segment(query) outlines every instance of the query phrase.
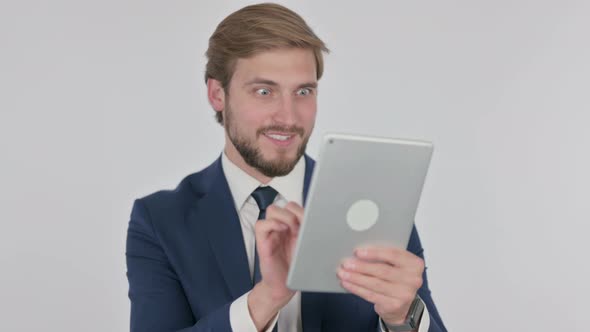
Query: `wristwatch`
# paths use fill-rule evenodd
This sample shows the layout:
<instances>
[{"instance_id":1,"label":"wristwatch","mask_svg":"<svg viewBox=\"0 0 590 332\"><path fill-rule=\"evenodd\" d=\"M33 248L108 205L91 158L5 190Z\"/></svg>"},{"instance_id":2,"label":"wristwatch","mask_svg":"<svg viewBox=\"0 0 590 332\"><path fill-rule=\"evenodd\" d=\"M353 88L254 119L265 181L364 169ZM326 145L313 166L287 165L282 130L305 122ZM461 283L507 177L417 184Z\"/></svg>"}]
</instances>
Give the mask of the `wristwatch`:
<instances>
[{"instance_id":1,"label":"wristwatch","mask_svg":"<svg viewBox=\"0 0 590 332\"><path fill-rule=\"evenodd\" d=\"M414 331L418 327L422 315L424 310L424 304L422 300L419 296L416 296L410 307L409 311L403 324L397 325L393 325L385 323L382 319L380 319L381 325L384 330L390 332L405 332Z\"/></svg>"}]
</instances>

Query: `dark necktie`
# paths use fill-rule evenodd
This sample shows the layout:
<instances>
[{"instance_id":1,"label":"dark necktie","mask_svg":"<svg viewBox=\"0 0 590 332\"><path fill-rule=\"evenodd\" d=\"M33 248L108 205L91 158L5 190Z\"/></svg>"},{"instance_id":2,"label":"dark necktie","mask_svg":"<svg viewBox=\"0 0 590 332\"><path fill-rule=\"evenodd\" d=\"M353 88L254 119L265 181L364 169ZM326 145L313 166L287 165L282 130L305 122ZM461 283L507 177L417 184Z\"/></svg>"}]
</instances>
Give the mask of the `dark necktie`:
<instances>
[{"instance_id":1,"label":"dark necktie","mask_svg":"<svg viewBox=\"0 0 590 332\"><path fill-rule=\"evenodd\" d=\"M270 186L265 187L258 187L251 195L255 200L260 210L258 220L262 220L265 219L266 213L266 209L273 203L276 196L279 193ZM260 271L258 254L255 246L254 276L253 281L253 286L261 280L261 275Z\"/></svg>"},{"instance_id":2,"label":"dark necktie","mask_svg":"<svg viewBox=\"0 0 590 332\"><path fill-rule=\"evenodd\" d=\"M259 211L258 221L265 219L266 214L266 210L274 201L278 192L270 186L264 187L258 187L251 195L255 200L259 208L260 212ZM253 286L261 280L261 276L258 256L256 246L255 247L254 275L253 282ZM273 329L273 332L278 332L278 321Z\"/></svg>"}]
</instances>

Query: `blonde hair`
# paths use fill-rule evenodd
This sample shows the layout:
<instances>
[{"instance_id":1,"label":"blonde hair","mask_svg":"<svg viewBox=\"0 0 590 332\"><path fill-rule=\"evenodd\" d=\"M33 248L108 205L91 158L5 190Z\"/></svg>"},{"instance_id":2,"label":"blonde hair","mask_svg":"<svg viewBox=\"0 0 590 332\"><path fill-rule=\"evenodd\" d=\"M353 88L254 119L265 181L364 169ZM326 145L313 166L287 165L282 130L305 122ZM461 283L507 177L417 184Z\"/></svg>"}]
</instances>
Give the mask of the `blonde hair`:
<instances>
[{"instance_id":1,"label":"blonde hair","mask_svg":"<svg viewBox=\"0 0 590 332\"><path fill-rule=\"evenodd\" d=\"M323 57L322 52L329 52L323 41L317 37L300 15L281 5L270 3L264 3L247 6L229 15L219 24L209 40L209 45L206 55L208 59L205 75L205 82L211 78L219 81L226 92L232 77L237 59L253 56L261 52L273 49L294 47L312 50L315 55L317 79L320 79L323 73ZM221 124L223 120L222 112L215 112L217 121Z\"/></svg>"}]
</instances>

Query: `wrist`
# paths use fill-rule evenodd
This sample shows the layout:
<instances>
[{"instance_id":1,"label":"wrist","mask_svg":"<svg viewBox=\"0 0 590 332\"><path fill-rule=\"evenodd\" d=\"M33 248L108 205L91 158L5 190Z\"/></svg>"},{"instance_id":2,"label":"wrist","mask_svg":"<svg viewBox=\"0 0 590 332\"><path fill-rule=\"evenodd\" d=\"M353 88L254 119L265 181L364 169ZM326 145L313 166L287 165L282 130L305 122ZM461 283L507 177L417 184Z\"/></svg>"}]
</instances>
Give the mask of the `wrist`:
<instances>
[{"instance_id":1,"label":"wrist","mask_svg":"<svg viewBox=\"0 0 590 332\"><path fill-rule=\"evenodd\" d=\"M263 279L255 285L254 289L256 289L258 293L263 294L268 300L274 304L278 305L279 309L283 307L293 296L296 292L289 289L285 286L281 287L274 287L270 285Z\"/></svg>"},{"instance_id":2,"label":"wrist","mask_svg":"<svg viewBox=\"0 0 590 332\"><path fill-rule=\"evenodd\" d=\"M416 295L416 297L412 303L405 319L401 324L395 320L393 322L389 322L382 319L380 319L381 326L383 330L390 332L405 332L416 331L419 327L422 316L425 306L420 297Z\"/></svg>"},{"instance_id":3,"label":"wrist","mask_svg":"<svg viewBox=\"0 0 590 332\"><path fill-rule=\"evenodd\" d=\"M270 287L261 281L262 282L257 283L248 296L247 302L250 315L256 327L259 331L264 329L277 313L283 307L287 304L294 294L295 293L287 289L288 292L275 290Z\"/></svg>"}]
</instances>

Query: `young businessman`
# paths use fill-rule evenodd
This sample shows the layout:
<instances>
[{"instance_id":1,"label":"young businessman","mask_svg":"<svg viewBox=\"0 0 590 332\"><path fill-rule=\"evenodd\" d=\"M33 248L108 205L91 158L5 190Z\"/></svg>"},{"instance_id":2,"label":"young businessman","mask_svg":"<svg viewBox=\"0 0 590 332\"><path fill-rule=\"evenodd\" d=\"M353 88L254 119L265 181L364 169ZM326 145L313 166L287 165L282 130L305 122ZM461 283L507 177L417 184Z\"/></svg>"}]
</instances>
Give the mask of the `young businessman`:
<instances>
[{"instance_id":1,"label":"young businessman","mask_svg":"<svg viewBox=\"0 0 590 332\"><path fill-rule=\"evenodd\" d=\"M206 74L208 98L218 121L225 129L225 148L220 157L204 170L186 177L175 190L159 192L135 201L129 225L126 251L131 305L131 331L277 331L284 332L319 331L446 331L430 295L423 260L423 252L417 232L413 230L407 250L384 247L367 247L353 252L336 273L349 294L299 293L286 288L286 277L303 214L303 207L314 163L304 152L315 123L318 85L323 71L322 53L328 50L299 15L277 4L262 4L245 7L224 19L210 38Z\"/></svg>"}]
</instances>

